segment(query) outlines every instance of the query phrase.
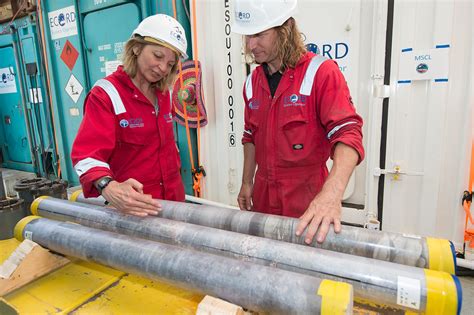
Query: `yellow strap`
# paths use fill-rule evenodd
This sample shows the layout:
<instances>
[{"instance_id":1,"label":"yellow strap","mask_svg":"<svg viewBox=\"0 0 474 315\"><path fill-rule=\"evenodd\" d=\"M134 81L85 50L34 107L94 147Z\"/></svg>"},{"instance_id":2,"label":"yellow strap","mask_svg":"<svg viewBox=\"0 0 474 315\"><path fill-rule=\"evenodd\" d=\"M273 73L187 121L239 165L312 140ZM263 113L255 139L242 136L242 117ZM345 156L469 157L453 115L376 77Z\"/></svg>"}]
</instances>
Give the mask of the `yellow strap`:
<instances>
[{"instance_id":1,"label":"yellow strap","mask_svg":"<svg viewBox=\"0 0 474 315\"><path fill-rule=\"evenodd\" d=\"M77 201L78 196L84 191L81 189L80 189L71 194L70 198L68 199L71 201L75 201L73 202Z\"/></svg>"},{"instance_id":2,"label":"yellow strap","mask_svg":"<svg viewBox=\"0 0 474 315\"><path fill-rule=\"evenodd\" d=\"M32 203L30 207L30 210L32 214L38 216L38 208L40 203L43 199L50 198L47 196L39 196L41 197L37 197Z\"/></svg>"},{"instance_id":3,"label":"yellow strap","mask_svg":"<svg viewBox=\"0 0 474 315\"><path fill-rule=\"evenodd\" d=\"M321 281L317 294L321 296L321 310L320 314L335 314L333 315L342 314L352 314L353 300L353 289L351 284L335 281L325 279Z\"/></svg>"},{"instance_id":4,"label":"yellow strap","mask_svg":"<svg viewBox=\"0 0 474 315\"><path fill-rule=\"evenodd\" d=\"M16 225L14 229L14 236L18 241L22 241L24 240L23 233L24 229L26 226L26 225L35 220L41 218L38 216L27 216L20 220Z\"/></svg>"},{"instance_id":5,"label":"yellow strap","mask_svg":"<svg viewBox=\"0 0 474 315\"><path fill-rule=\"evenodd\" d=\"M454 274L455 270L454 259L451 247L449 241L444 239L426 238L428 247L429 257L429 269L434 270L442 271L446 272L450 274Z\"/></svg>"},{"instance_id":6,"label":"yellow strap","mask_svg":"<svg viewBox=\"0 0 474 315\"><path fill-rule=\"evenodd\" d=\"M458 299L456 285L451 275L445 272L436 271L434 270L424 269L426 280L427 297L426 314L456 314L458 306Z\"/></svg>"}]
</instances>

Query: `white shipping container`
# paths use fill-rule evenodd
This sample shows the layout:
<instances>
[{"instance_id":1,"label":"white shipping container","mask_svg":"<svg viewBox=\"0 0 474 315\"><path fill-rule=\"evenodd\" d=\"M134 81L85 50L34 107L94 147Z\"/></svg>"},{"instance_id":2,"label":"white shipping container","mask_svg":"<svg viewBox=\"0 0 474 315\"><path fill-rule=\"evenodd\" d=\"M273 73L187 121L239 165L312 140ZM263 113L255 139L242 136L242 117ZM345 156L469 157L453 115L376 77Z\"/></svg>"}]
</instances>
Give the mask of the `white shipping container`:
<instances>
[{"instance_id":1,"label":"white shipping container","mask_svg":"<svg viewBox=\"0 0 474 315\"><path fill-rule=\"evenodd\" d=\"M462 193L468 186L470 155L473 136L472 128L474 95L473 28L474 7L471 1L378 1L374 0L320 1L300 0L295 18L305 38L305 42L320 53L336 60L348 83L355 104L364 121L364 143L367 158L356 169L345 195L343 213L344 221L363 225L381 215L382 230L447 238L453 240L458 248L463 244L464 214L461 204ZM237 206L236 200L240 187L243 163L243 151L240 142L243 129L243 110L242 88L248 71L242 57L242 36L231 33L232 0L216 1L197 0L196 5L198 57L203 66L203 82L209 125L202 129L201 144L201 155L207 174L204 180L204 198ZM429 68L426 72L415 70L421 64ZM380 159L386 162L381 170ZM386 69L391 72L386 79ZM385 156L381 146L386 148ZM382 178L383 186L378 182Z\"/></svg>"}]
</instances>

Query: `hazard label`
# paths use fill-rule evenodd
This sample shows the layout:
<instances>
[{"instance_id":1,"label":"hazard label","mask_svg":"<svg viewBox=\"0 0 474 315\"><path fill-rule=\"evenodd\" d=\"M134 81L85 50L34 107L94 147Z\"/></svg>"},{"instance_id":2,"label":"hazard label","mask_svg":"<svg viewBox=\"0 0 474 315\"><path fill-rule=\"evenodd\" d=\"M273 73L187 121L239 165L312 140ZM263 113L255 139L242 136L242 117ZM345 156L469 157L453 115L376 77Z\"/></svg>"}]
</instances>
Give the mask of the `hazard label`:
<instances>
[{"instance_id":1,"label":"hazard label","mask_svg":"<svg viewBox=\"0 0 474 315\"><path fill-rule=\"evenodd\" d=\"M80 83L75 77L72 73L66 85L65 89L66 93L70 96L74 103L77 103L78 100L83 91L83 87Z\"/></svg>"},{"instance_id":2,"label":"hazard label","mask_svg":"<svg viewBox=\"0 0 474 315\"><path fill-rule=\"evenodd\" d=\"M61 53L60 57L69 69L72 71L76 62L78 58L79 54L75 47L73 46L69 40L66 40L66 42Z\"/></svg>"}]
</instances>

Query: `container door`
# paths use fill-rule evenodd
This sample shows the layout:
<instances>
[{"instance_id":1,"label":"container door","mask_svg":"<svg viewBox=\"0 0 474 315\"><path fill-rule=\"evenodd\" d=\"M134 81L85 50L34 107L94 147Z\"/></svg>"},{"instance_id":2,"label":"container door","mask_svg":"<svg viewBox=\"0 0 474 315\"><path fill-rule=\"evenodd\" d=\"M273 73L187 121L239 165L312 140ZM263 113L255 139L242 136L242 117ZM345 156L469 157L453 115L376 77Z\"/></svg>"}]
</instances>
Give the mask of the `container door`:
<instances>
[{"instance_id":1,"label":"container door","mask_svg":"<svg viewBox=\"0 0 474 315\"><path fill-rule=\"evenodd\" d=\"M1 131L3 139L2 144L3 166L27 171L33 171L30 147L27 131L27 127L25 111L22 104L21 93L21 88L19 78L19 73L16 65L13 47L6 47L0 48L0 74L1 78L0 85L0 97Z\"/></svg>"},{"instance_id":2,"label":"container door","mask_svg":"<svg viewBox=\"0 0 474 315\"><path fill-rule=\"evenodd\" d=\"M98 80L115 71L121 59L125 43L129 39L132 32L140 21L140 12L138 7L134 3L129 3L93 12L88 14L84 18L84 39L87 52L87 66L89 70L89 80L91 87Z\"/></svg>"}]
</instances>

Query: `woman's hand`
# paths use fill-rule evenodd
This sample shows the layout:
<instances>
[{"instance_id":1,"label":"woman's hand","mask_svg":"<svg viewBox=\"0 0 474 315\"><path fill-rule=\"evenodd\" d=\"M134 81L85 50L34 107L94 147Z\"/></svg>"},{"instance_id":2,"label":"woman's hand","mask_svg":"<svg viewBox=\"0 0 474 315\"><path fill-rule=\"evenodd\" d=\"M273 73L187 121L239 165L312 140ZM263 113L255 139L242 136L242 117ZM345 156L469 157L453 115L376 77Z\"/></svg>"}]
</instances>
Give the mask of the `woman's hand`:
<instances>
[{"instance_id":1,"label":"woman's hand","mask_svg":"<svg viewBox=\"0 0 474 315\"><path fill-rule=\"evenodd\" d=\"M151 195L143 193L143 184L134 179L131 178L123 182L111 181L102 191L102 195L109 203L112 206L118 210L128 214L139 216L156 215L162 210L161 205L158 201L153 199Z\"/></svg>"}]
</instances>

